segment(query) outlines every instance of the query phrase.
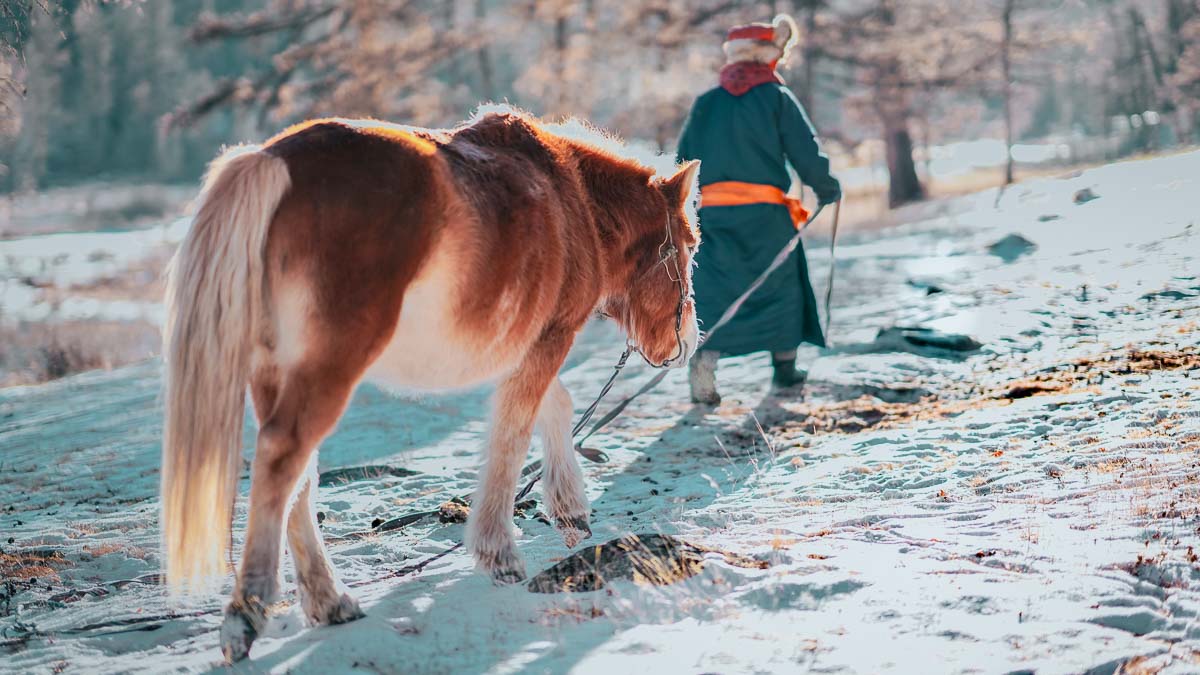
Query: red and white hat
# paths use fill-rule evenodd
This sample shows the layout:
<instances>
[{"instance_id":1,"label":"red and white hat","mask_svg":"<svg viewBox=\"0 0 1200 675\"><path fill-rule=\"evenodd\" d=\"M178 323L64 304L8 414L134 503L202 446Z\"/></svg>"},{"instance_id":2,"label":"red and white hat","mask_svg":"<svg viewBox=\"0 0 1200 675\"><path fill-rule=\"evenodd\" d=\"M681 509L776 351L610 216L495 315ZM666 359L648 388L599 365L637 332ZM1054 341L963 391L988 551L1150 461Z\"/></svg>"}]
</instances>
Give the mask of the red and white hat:
<instances>
[{"instance_id":1,"label":"red and white hat","mask_svg":"<svg viewBox=\"0 0 1200 675\"><path fill-rule=\"evenodd\" d=\"M751 23L732 27L727 33L723 48L729 62L750 61L765 63L773 63L785 60L788 53L798 40L798 31L795 23L791 16L780 14L770 23Z\"/></svg>"},{"instance_id":2,"label":"red and white hat","mask_svg":"<svg viewBox=\"0 0 1200 675\"><path fill-rule=\"evenodd\" d=\"M774 25L765 23L752 23L732 27L727 33L726 41L730 42L738 40L747 40L767 42L774 42L775 36L775 29Z\"/></svg>"}]
</instances>

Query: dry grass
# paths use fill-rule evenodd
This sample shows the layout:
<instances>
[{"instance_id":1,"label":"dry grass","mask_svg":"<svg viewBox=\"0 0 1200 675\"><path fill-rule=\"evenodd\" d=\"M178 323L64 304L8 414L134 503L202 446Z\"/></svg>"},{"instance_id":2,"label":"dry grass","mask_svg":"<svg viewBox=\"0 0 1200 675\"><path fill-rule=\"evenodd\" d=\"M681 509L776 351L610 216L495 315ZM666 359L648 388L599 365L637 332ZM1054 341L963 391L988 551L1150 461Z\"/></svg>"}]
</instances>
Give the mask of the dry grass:
<instances>
[{"instance_id":1,"label":"dry grass","mask_svg":"<svg viewBox=\"0 0 1200 675\"><path fill-rule=\"evenodd\" d=\"M34 193L10 194L0 198L0 240L39 234L133 228L183 215L189 202L196 195L196 185L159 185L95 183L85 185L53 189Z\"/></svg>"},{"instance_id":2,"label":"dry grass","mask_svg":"<svg viewBox=\"0 0 1200 675\"><path fill-rule=\"evenodd\" d=\"M109 369L155 356L158 352L160 340L158 328L150 323L139 322L91 321L74 321L53 324L35 323L21 323L14 326L0 326L0 387L41 383L84 371L98 369Z\"/></svg>"},{"instance_id":3,"label":"dry grass","mask_svg":"<svg viewBox=\"0 0 1200 675\"><path fill-rule=\"evenodd\" d=\"M144 560L148 555L147 551L139 547L125 544L111 542L93 545L85 545L81 548L84 552L94 558L100 557L116 553L121 553L130 558L134 558Z\"/></svg>"},{"instance_id":4,"label":"dry grass","mask_svg":"<svg viewBox=\"0 0 1200 675\"><path fill-rule=\"evenodd\" d=\"M36 579L48 581L59 581L57 570L72 566L59 551L45 551L34 549L34 550L0 553L0 578L25 580Z\"/></svg>"},{"instance_id":5,"label":"dry grass","mask_svg":"<svg viewBox=\"0 0 1200 675\"><path fill-rule=\"evenodd\" d=\"M45 321L2 321L4 308L0 306L0 387L42 383L87 370L109 369L156 356L160 350L160 327L148 321L123 321L100 319L64 320L53 315ZM173 252L172 246L163 245L148 252L146 256L114 276L99 279L86 285L66 287L46 286L37 289L38 301L56 311L66 300L84 300L101 302L128 301L147 303L161 303L164 291L164 270ZM9 283L23 283L11 278Z\"/></svg>"},{"instance_id":6,"label":"dry grass","mask_svg":"<svg viewBox=\"0 0 1200 675\"><path fill-rule=\"evenodd\" d=\"M782 442L789 442L798 434L831 433L857 433L867 429L889 428L925 419L937 419L969 410L1005 405L1022 398L1098 390L1092 383L1095 378L1168 370L1187 370L1200 368L1200 348L1186 347L1174 351L1129 349L1117 350L1096 357L1072 360L1060 368L1025 376L990 389L976 389L970 382L941 391L914 402L889 403L868 395L854 399L812 404L807 402L787 407L795 414L776 430ZM1145 437L1156 436L1161 429L1144 431Z\"/></svg>"}]
</instances>

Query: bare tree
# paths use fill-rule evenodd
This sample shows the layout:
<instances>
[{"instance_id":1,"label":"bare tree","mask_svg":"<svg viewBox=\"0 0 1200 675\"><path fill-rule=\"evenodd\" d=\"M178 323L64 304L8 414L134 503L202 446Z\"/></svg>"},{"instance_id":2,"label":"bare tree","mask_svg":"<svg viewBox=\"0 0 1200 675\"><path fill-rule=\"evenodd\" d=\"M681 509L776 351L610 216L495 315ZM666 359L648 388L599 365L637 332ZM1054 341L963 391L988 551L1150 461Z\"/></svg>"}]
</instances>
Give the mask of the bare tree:
<instances>
[{"instance_id":1,"label":"bare tree","mask_svg":"<svg viewBox=\"0 0 1200 675\"><path fill-rule=\"evenodd\" d=\"M882 132L889 172L889 204L893 207L924 198L925 192L916 171L911 123L915 115L915 106L929 104L916 99L917 95L941 90L979 79L981 73L995 58L994 50L981 37L981 13L977 2L968 1L952 6L931 0L913 0L903 3L892 0L876 0L860 10L833 15L819 32L820 42L812 47L821 57L853 66L855 76L847 102L849 106L873 117ZM928 26L939 26L937 31L929 31Z\"/></svg>"},{"instance_id":2,"label":"bare tree","mask_svg":"<svg viewBox=\"0 0 1200 675\"><path fill-rule=\"evenodd\" d=\"M1001 16L1002 31L1001 46L1001 60L1003 103L1003 111L1005 135L1005 164L1004 185L1011 185L1014 181L1014 161L1012 148L1014 140L1012 106L1012 58L1013 28L1013 15L1015 8L1016 0L1003 0Z\"/></svg>"},{"instance_id":3,"label":"bare tree","mask_svg":"<svg viewBox=\"0 0 1200 675\"><path fill-rule=\"evenodd\" d=\"M489 46L490 36L487 31L477 30L475 34L478 41L475 52L478 71L480 92L484 100L490 101L496 99L496 88L494 80L494 69L492 57ZM482 27L488 25L488 16L486 0L474 0L474 19L476 27Z\"/></svg>"},{"instance_id":4,"label":"bare tree","mask_svg":"<svg viewBox=\"0 0 1200 675\"><path fill-rule=\"evenodd\" d=\"M49 0L0 0L0 47L13 52L18 52L30 34L30 24L36 14L51 15L54 11Z\"/></svg>"},{"instance_id":5,"label":"bare tree","mask_svg":"<svg viewBox=\"0 0 1200 675\"><path fill-rule=\"evenodd\" d=\"M1166 44L1163 69L1170 100L1178 138L1196 140L1200 127L1200 0L1168 0L1165 24Z\"/></svg>"},{"instance_id":6,"label":"bare tree","mask_svg":"<svg viewBox=\"0 0 1200 675\"><path fill-rule=\"evenodd\" d=\"M1014 114L1014 100L1017 86L1024 76L1018 74L1019 68L1028 71L1042 70L1035 65L1043 55L1068 44L1074 39L1071 33L1054 26L1052 13L1061 10L1061 3L1042 3L1036 6L1026 0L996 0L994 9L999 27L997 37L993 40L999 56L999 71L997 91L1001 104L1005 144L1005 163L1003 185L1010 185L1015 181L1013 147L1016 137L1016 122ZM994 88L985 76L981 86L985 93Z\"/></svg>"},{"instance_id":7,"label":"bare tree","mask_svg":"<svg viewBox=\"0 0 1200 675\"><path fill-rule=\"evenodd\" d=\"M232 104L255 108L261 118L272 115L283 121L318 115L328 110L348 115L404 117L418 123L436 124L445 118L443 84L434 77L437 65L453 55L464 44L460 36L448 32L425 3L411 0L383 3L372 0L316 0L309 2L274 0L266 9L247 15L205 15L193 28L189 37L198 44L267 36L277 37L283 47L274 57L269 69L219 81L213 88L180 108L165 121L168 128L188 126L214 110Z\"/></svg>"}]
</instances>

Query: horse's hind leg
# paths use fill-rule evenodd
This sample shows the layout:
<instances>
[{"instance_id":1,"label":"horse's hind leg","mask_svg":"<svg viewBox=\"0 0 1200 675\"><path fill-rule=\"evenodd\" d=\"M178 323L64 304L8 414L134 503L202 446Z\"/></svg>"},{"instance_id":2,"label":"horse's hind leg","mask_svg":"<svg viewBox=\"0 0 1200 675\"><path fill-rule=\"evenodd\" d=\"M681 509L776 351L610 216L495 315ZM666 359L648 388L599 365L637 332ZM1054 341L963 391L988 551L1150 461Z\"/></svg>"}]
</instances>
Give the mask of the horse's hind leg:
<instances>
[{"instance_id":1,"label":"horse's hind leg","mask_svg":"<svg viewBox=\"0 0 1200 675\"><path fill-rule=\"evenodd\" d=\"M277 599L281 548L286 510L319 442L334 426L348 400L357 379L338 369L302 366L280 374L281 386L275 396L275 402L260 429L252 470L248 523L241 564L232 600L226 609L221 632L221 646L227 659L235 661L245 657L252 643L266 623L267 606Z\"/></svg>"},{"instance_id":2,"label":"horse's hind leg","mask_svg":"<svg viewBox=\"0 0 1200 675\"><path fill-rule=\"evenodd\" d=\"M538 414L537 427L543 440L544 452L544 479L547 508L566 545L570 548L591 535L589 524L589 507L584 487L583 475L575 455L571 434L571 422L573 407L570 395L559 379L555 378L543 398Z\"/></svg>"},{"instance_id":3,"label":"horse's hind leg","mask_svg":"<svg viewBox=\"0 0 1200 675\"><path fill-rule=\"evenodd\" d=\"M328 559L315 516L315 498L317 487L314 469L303 479L304 483L288 517L287 531L288 541L296 569L298 592L304 613L313 624L335 624L348 622L364 616L356 601L340 589L331 564ZM311 463L315 470L316 452Z\"/></svg>"}]
</instances>

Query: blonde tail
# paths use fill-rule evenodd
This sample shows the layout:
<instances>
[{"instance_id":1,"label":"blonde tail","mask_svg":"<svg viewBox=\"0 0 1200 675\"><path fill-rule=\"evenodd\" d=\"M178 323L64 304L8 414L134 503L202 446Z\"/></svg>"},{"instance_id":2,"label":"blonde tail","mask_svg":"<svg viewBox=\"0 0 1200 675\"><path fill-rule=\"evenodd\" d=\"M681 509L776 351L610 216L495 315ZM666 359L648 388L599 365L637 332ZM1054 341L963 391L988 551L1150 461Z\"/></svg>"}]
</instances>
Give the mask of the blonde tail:
<instances>
[{"instance_id":1,"label":"blonde tail","mask_svg":"<svg viewBox=\"0 0 1200 675\"><path fill-rule=\"evenodd\" d=\"M161 530L167 582L174 593L207 590L214 579L224 574L240 470L245 391L248 379L255 327L263 318L264 269L263 261L268 229L279 203L291 183L284 160L261 152L258 146L241 146L225 152L209 169L194 222L168 268L167 317L164 332L164 352L166 361Z\"/></svg>"}]
</instances>

